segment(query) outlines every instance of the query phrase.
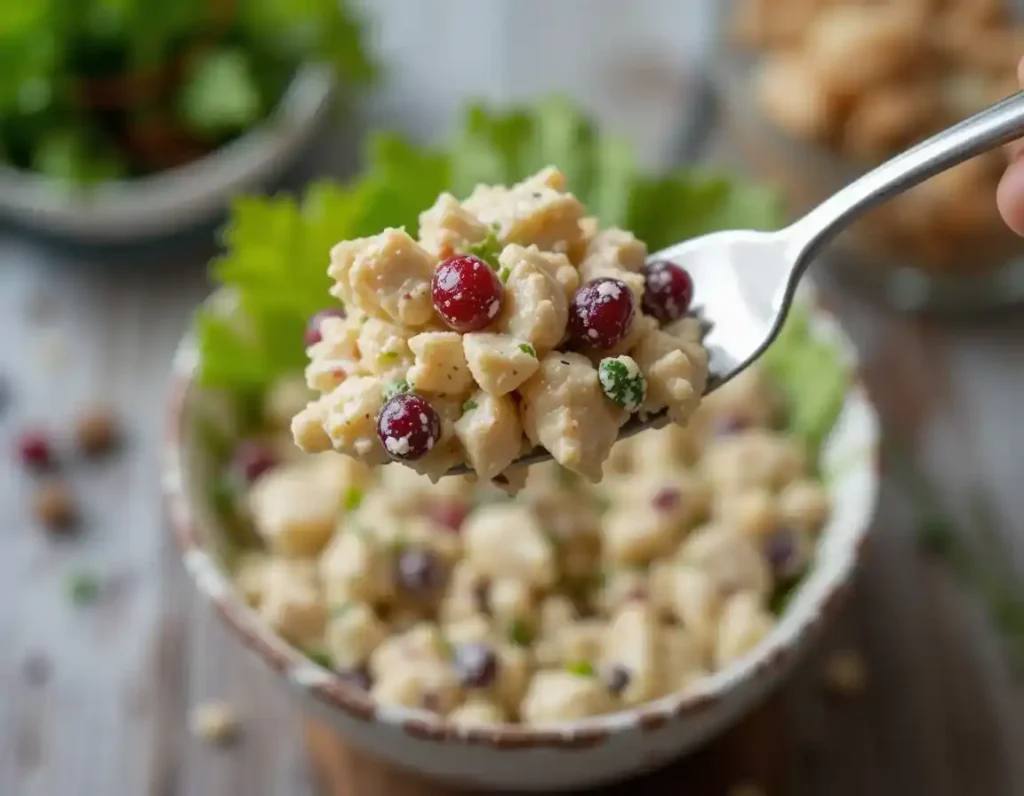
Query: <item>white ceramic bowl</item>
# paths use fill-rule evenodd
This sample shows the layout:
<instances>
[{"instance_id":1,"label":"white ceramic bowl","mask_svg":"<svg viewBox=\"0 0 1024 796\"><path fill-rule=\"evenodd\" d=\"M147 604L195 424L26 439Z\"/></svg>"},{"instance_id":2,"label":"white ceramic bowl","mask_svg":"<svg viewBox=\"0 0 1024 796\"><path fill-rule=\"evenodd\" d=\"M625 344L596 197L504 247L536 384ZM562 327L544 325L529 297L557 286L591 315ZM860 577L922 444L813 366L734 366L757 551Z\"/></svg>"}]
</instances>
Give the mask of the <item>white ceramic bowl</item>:
<instances>
[{"instance_id":1,"label":"white ceramic bowl","mask_svg":"<svg viewBox=\"0 0 1024 796\"><path fill-rule=\"evenodd\" d=\"M312 65L301 68L272 114L265 121L233 141L184 166L137 179L106 182L74 194L47 177L0 165L0 216L47 234L91 244L125 243L172 234L215 218L236 194L256 192L284 173L315 135L331 105L336 85L332 72L327 67Z\"/></svg>"},{"instance_id":2,"label":"white ceramic bowl","mask_svg":"<svg viewBox=\"0 0 1024 796\"><path fill-rule=\"evenodd\" d=\"M826 311L814 309L815 333L837 345L855 372L842 413L824 448L823 468L833 504L833 516L821 539L816 562L772 634L743 659L705 679L696 688L622 712L540 729L511 725L460 730L428 712L374 704L369 697L311 661L275 634L235 591L216 554L222 533L205 487L214 470L210 455L203 450L197 420L223 411L224 397L198 386L193 377L199 357L192 337L184 338L174 364L165 443L164 486L172 527L188 569L203 597L211 601L239 640L273 668L306 708L331 724L343 737L387 761L476 789L508 789L540 791L581 788L625 777L657 766L700 746L750 710L780 682L847 594L874 512L878 482L878 419L856 374L853 349Z\"/></svg>"}]
</instances>

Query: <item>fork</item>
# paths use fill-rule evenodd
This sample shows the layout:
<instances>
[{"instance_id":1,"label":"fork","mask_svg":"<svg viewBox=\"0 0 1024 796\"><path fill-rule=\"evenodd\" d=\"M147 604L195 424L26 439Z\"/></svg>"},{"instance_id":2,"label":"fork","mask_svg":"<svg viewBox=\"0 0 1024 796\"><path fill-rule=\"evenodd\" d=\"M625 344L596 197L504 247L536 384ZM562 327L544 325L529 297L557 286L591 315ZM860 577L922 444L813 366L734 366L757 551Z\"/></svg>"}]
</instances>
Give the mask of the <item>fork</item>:
<instances>
[{"instance_id":1,"label":"fork","mask_svg":"<svg viewBox=\"0 0 1024 796\"><path fill-rule=\"evenodd\" d=\"M866 211L940 173L989 150L1024 136L1024 92L1015 94L903 152L852 182L788 227L772 232L744 231L716 232L674 245L652 255L648 260L669 261L688 271L694 285L693 306L697 308L705 330L704 343L709 355L709 376L706 394L724 385L762 355L777 336L789 312L798 285L814 258L828 243ZM668 421L664 412L641 419L635 415L620 430L620 439L650 428L662 428ZM516 465L534 464L551 458L547 451L539 447L517 460ZM448 474L468 473L466 467L457 467Z\"/></svg>"}]
</instances>

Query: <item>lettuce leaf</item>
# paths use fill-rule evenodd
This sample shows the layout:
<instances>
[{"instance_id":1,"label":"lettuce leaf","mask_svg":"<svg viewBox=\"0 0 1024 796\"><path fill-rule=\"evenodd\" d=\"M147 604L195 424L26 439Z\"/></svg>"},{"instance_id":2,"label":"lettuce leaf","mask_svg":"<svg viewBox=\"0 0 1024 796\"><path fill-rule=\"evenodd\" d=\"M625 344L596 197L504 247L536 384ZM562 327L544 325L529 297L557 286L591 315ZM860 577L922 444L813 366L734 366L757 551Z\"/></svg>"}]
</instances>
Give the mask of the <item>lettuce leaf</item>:
<instances>
[{"instance_id":1,"label":"lettuce leaf","mask_svg":"<svg viewBox=\"0 0 1024 796\"><path fill-rule=\"evenodd\" d=\"M415 236L419 215L443 190L465 197L477 183L512 183L547 165L557 165L568 177L570 188L602 223L632 230L653 251L689 237L727 228L773 228L780 217L774 196L762 188L721 175L686 169L655 177L639 172L630 147L621 140L601 135L591 119L563 98L554 97L530 106L497 113L481 105L469 106L450 145L437 150L412 145L394 134L379 134L370 140L364 174L349 184L323 182L312 185L300 200L289 197L245 197L236 201L223 236L225 252L212 266L213 281L232 290L243 312L243 324L203 308L196 319L201 351L200 377L205 384L243 390L258 390L277 377L301 369L305 362L302 335L307 319L329 302L326 269L330 247L341 240L376 234L385 227L404 227Z\"/></svg>"}]
</instances>

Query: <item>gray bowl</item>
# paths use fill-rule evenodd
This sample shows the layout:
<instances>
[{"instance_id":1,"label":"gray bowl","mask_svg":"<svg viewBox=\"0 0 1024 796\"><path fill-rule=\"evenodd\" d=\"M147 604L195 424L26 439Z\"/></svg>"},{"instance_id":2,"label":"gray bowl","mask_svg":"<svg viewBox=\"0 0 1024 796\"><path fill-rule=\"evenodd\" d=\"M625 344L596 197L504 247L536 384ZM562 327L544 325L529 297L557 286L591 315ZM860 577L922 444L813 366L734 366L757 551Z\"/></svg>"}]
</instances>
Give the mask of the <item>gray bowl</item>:
<instances>
[{"instance_id":1,"label":"gray bowl","mask_svg":"<svg viewBox=\"0 0 1024 796\"><path fill-rule=\"evenodd\" d=\"M265 121L228 144L188 164L147 177L102 183L79 192L69 192L66 186L51 178L7 167L0 167L0 217L46 235L85 244L126 244L173 234L214 220L237 194L257 191L277 179L296 161L321 127L334 98L336 85L332 72L325 66L309 65L301 68L272 114Z\"/></svg>"}]
</instances>

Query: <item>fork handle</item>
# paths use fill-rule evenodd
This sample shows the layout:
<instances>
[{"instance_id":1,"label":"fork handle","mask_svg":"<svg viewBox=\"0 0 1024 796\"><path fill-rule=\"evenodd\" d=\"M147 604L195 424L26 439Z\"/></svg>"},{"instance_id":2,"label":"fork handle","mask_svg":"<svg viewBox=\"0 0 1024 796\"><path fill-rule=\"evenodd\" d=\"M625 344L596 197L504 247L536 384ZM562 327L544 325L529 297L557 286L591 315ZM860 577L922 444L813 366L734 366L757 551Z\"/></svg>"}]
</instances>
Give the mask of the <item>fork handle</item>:
<instances>
[{"instance_id":1,"label":"fork handle","mask_svg":"<svg viewBox=\"0 0 1024 796\"><path fill-rule=\"evenodd\" d=\"M822 203L789 228L799 249L792 261L802 264L801 272L818 251L864 212L936 175L980 154L1024 136L1024 91L1011 96L916 145L857 179Z\"/></svg>"}]
</instances>

